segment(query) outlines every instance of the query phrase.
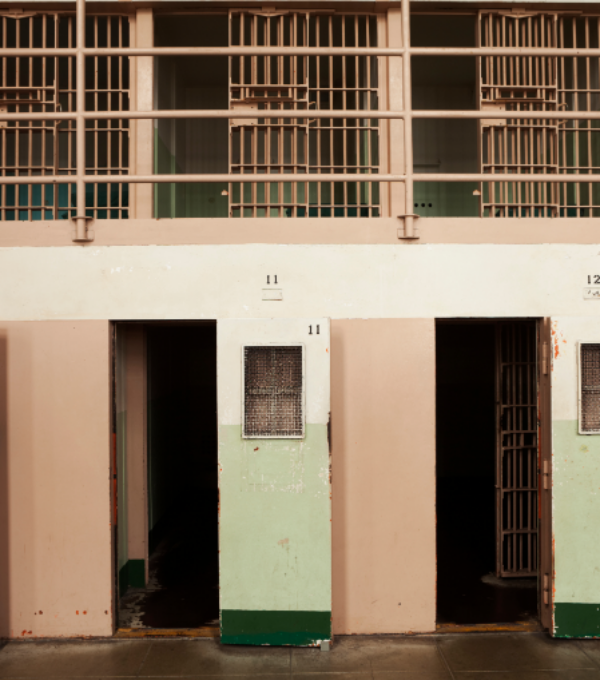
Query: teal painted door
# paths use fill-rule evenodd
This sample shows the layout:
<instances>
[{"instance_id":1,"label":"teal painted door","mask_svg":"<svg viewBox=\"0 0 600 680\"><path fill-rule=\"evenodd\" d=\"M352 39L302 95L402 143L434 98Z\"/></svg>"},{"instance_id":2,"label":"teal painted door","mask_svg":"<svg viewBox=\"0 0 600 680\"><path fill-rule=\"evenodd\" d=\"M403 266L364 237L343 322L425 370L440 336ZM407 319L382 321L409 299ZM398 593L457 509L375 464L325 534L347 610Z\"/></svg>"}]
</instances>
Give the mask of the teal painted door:
<instances>
[{"instance_id":1,"label":"teal painted door","mask_svg":"<svg viewBox=\"0 0 600 680\"><path fill-rule=\"evenodd\" d=\"M330 403L330 340L328 319L219 320L217 332L220 523L220 594L221 642L231 644L316 645L331 638L331 523L330 456L328 430Z\"/></svg>"}]
</instances>

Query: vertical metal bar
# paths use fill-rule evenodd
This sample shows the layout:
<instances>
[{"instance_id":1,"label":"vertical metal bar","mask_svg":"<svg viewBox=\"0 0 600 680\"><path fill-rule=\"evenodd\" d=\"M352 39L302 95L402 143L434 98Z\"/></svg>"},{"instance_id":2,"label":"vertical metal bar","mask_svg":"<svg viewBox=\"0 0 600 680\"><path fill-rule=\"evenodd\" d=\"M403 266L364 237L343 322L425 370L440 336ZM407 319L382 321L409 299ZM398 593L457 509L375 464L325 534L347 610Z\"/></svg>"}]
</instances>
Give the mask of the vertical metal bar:
<instances>
[{"instance_id":1,"label":"vertical metal bar","mask_svg":"<svg viewBox=\"0 0 600 680\"><path fill-rule=\"evenodd\" d=\"M402 0L402 18L403 46L406 50L403 56L403 85L404 119L405 193L405 215L404 234L405 238L414 238L414 227L412 214L413 208L413 171L412 106L411 70L410 43L410 9L409 0Z\"/></svg>"},{"instance_id":2,"label":"vertical metal bar","mask_svg":"<svg viewBox=\"0 0 600 680\"><path fill-rule=\"evenodd\" d=\"M19 161L20 157L20 147L21 135L20 128L21 124L18 121L15 127L15 170L14 172L15 176L20 175ZM19 219L19 206L21 194L21 188L17 185L15 188L15 213L16 219ZM18 56L15 60L15 82L17 85L20 81L20 59ZM16 29L16 38L15 43L17 48L21 47L20 38L20 31Z\"/></svg>"},{"instance_id":3,"label":"vertical metal bar","mask_svg":"<svg viewBox=\"0 0 600 680\"><path fill-rule=\"evenodd\" d=\"M67 165L66 169L68 174L75 174L76 170L72 163L73 157L73 147L75 134L76 122L68 121L67 150ZM74 61L72 57L67 57L68 68L67 81L67 92L66 97L69 111L77 110L74 105L73 91L74 75ZM67 39L68 47L73 47L73 18L67 17ZM72 207L74 207L71 202L72 198L71 185L69 185L67 192L67 205L69 209L69 216L73 215Z\"/></svg>"},{"instance_id":4,"label":"vertical metal bar","mask_svg":"<svg viewBox=\"0 0 600 680\"><path fill-rule=\"evenodd\" d=\"M42 121L40 125L41 130L40 134L41 140L41 169L40 174L46 174L48 160L46 152L46 121ZM42 15L42 36L41 45L46 48L47 24L47 14ZM44 219L46 215L46 186L41 186L41 207L42 205L41 219ZM47 84L47 75L46 71L47 65L47 57L42 57L42 66L41 85L45 88ZM41 91L42 111L47 112L48 108L46 104L47 98L47 92L45 89Z\"/></svg>"},{"instance_id":5,"label":"vertical metal bar","mask_svg":"<svg viewBox=\"0 0 600 680\"><path fill-rule=\"evenodd\" d=\"M228 119L228 166L229 174L232 174L232 121ZM231 102L232 76L233 70L232 65L234 57L229 56L228 61L228 109L231 110L232 106ZM233 14L230 9L228 12L228 45L233 46L233 23L232 18ZM229 206L228 213L229 218L233 216L231 207L233 194L232 191L233 184L229 183L227 188L228 196L228 204ZM238 79L241 83L241 74L243 71L243 57L239 57L238 62L238 72L240 75ZM240 33L242 25L243 18L240 12Z\"/></svg>"},{"instance_id":6,"label":"vertical metal bar","mask_svg":"<svg viewBox=\"0 0 600 680\"><path fill-rule=\"evenodd\" d=\"M0 131L2 135L2 153L0 161L1 163L0 169L3 177L6 173L6 159L7 127L1 127ZM0 192L0 218L4 220L6 219L7 205L7 196L8 186L3 184L1 185ZM7 57L1 57L2 71L2 78L1 82L4 87L7 83ZM6 17L1 18L2 44L4 47L7 43Z\"/></svg>"},{"instance_id":7,"label":"vertical metal bar","mask_svg":"<svg viewBox=\"0 0 600 680\"><path fill-rule=\"evenodd\" d=\"M591 87L590 70L590 59L588 56L585 61L586 71L586 110L591 112L591 95L590 91ZM587 120L585 124L587 128L586 134L587 140L587 166L588 172L591 172L592 164L591 125L591 121ZM585 46L586 48L590 47L589 30L589 17L584 17L585 41ZM587 216L591 218L592 192L592 185L588 183L587 188L588 202L587 200L588 207L589 205Z\"/></svg>"},{"instance_id":8,"label":"vertical metal bar","mask_svg":"<svg viewBox=\"0 0 600 680\"><path fill-rule=\"evenodd\" d=\"M85 0L76 0L76 43L77 47L76 60L76 167L77 202L75 241L87 240L85 186L84 176L85 172L85 120L83 116L85 105L85 58L83 50L85 46Z\"/></svg>"},{"instance_id":9,"label":"vertical metal bar","mask_svg":"<svg viewBox=\"0 0 600 680\"><path fill-rule=\"evenodd\" d=\"M28 175L34 175L33 166L33 146L34 142L33 129L33 122L27 122L29 128L28 133ZM29 219L33 220L33 185L28 185L28 202L29 206L28 215ZM31 49L33 38L33 18L27 19L28 30L28 45ZM33 84L33 60L30 56L28 63L29 71L27 79L27 83L30 88ZM28 112L32 112L33 108L31 104L27 106ZM33 97L30 92L28 98ZM43 191L43 187L39 188Z\"/></svg>"},{"instance_id":10,"label":"vertical metal bar","mask_svg":"<svg viewBox=\"0 0 600 680\"><path fill-rule=\"evenodd\" d=\"M58 175L60 171L59 154L59 121L55 121L53 131L53 165L52 174ZM54 99L54 107L55 111L60 110L59 91L59 81L58 76L59 66L59 62L58 58L54 58L54 79L53 83L54 89L53 93ZM53 212L52 210L53 219L58 219L59 186L55 184L53 187ZM54 41L54 47L58 47L58 38L59 14L53 15Z\"/></svg>"},{"instance_id":11,"label":"vertical metal bar","mask_svg":"<svg viewBox=\"0 0 600 680\"><path fill-rule=\"evenodd\" d=\"M495 474L495 498L496 514L495 518L496 526L496 576L502 576L503 539L502 524L503 524L502 483L502 467L503 463L502 440L502 406L501 402L502 398L502 371L501 338L500 339L501 328L500 324L496 323L495 330L495 344L496 370L495 389L496 411L496 439L495 443L496 447Z\"/></svg>"},{"instance_id":12,"label":"vertical metal bar","mask_svg":"<svg viewBox=\"0 0 600 680\"><path fill-rule=\"evenodd\" d=\"M94 143L93 166L93 171L98 174L99 168L99 145L98 130L99 120L93 121L93 137ZM99 105L99 61L98 57L94 57L94 90L93 95L94 107L94 111L98 111ZM98 198L99 186L97 182L93 186L92 196L93 198L92 207L92 214L97 216ZM93 35L94 47L99 46L98 31L98 15L93 16Z\"/></svg>"},{"instance_id":13,"label":"vertical metal bar","mask_svg":"<svg viewBox=\"0 0 600 680\"><path fill-rule=\"evenodd\" d=\"M329 172L333 175L335 169L334 144L334 140L333 119L329 119L329 161L330 163ZM333 82L333 56L327 58L328 60L328 79L326 85L328 89L328 94L329 110L333 110ZM330 211L330 216L333 217L335 209L335 184L332 182L329 183ZM332 47L332 17L328 16L323 18L326 22L328 47ZM358 16L355 16L356 38L356 43L358 46ZM357 60L360 67L360 56ZM359 78L359 71L357 71L357 78ZM360 86L360 79L357 84Z\"/></svg>"},{"instance_id":14,"label":"vertical metal bar","mask_svg":"<svg viewBox=\"0 0 600 680\"><path fill-rule=\"evenodd\" d=\"M579 92L580 86L578 68L578 57L571 57L573 76L573 83L574 91L573 96L574 110L579 110ZM579 143L580 134L578 121L574 121L574 158L575 172L579 171L580 164ZM581 201L580 186L577 182L574 187L576 200L576 216L580 217L580 207ZM577 44L576 18L572 19L572 43L576 48Z\"/></svg>"},{"instance_id":15,"label":"vertical metal bar","mask_svg":"<svg viewBox=\"0 0 600 680\"><path fill-rule=\"evenodd\" d=\"M510 482L511 490L512 522L511 526L512 532L511 540L512 548L512 560L510 566L511 571L515 571L515 565L517 554L517 536L515 530L517 527L517 508L515 488L516 488L516 465L515 446L516 444L514 431L516 423L515 403L516 401L515 364L515 334L514 325L509 327L510 331L511 355L511 364L509 369L511 377L510 404L511 404L511 428L514 432L509 435L511 447L511 473Z\"/></svg>"}]
</instances>

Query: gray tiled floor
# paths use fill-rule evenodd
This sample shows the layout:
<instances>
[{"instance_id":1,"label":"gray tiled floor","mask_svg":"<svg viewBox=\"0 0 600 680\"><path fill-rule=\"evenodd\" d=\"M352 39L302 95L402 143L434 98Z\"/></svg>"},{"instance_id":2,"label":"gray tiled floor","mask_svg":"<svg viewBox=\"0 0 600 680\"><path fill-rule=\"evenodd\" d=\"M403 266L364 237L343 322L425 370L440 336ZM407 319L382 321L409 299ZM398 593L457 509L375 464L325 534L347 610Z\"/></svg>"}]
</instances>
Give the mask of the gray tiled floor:
<instances>
[{"instance_id":1,"label":"gray tiled floor","mask_svg":"<svg viewBox=\"0 0 600 680\"><path fill-rule=\"evenodd\" d=\"M23 678L52 678L56 680L101 680L107 678L180 678L208 680L226 677L239 679L264 677L268 680L342 680L346 678L353 680L600 680L600 641L553 640L543 634L473 634L412 637L338 637L329 653L314 649L221 646L213 639L179 640L131 640L10 642L0 648L0 680Z\"/></svg>"}]
</instances>

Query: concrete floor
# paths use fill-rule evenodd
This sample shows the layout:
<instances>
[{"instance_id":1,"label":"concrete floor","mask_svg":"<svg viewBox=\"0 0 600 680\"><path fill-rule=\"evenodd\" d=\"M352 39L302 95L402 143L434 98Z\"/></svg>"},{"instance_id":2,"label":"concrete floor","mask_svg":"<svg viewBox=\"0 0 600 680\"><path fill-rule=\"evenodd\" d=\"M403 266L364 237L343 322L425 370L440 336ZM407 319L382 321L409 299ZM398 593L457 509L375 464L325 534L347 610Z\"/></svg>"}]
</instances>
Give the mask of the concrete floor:
<instances>
[{"instance_id":1,"label":"concrete floor","mask_svg":"<svg viewBox=\"0 0 600 680\"><path fill-rule=\"evenodd\" d=\"M314 649L220 646L214 639L158 640L46 641L8 642L0 650L0 679L49 678L71 680L75 678L182 678L263 677L269 680L281 680L292 677L301 680L496 680L600 680L600 641L553 640L541 633L444 635L426 637L339 637L329 653Z\"/></svg>"}]
</instances>

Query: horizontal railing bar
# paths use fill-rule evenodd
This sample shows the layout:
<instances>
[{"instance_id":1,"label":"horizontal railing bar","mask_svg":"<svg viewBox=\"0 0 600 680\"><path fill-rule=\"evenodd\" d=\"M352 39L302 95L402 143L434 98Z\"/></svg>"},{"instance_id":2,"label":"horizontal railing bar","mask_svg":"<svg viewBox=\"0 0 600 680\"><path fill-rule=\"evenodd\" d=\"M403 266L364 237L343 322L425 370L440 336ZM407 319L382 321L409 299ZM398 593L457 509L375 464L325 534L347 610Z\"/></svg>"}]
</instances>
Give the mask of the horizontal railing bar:
<instances>
[{"instance_id":1,"label":"horizontal railing bar","mask_svg":"<svg viewBox=\"0 0 600 680\"><path fill-rule=\"evenodd\" d=\"M77 175L64 176L48 175L44 176L40 175L34 176L21 176L17 177L5 176L0 176L0 185L12 185L31 184L35 185L42 184L62 184L75 183L77 179ZM11 209L21 209L21 206L7 206L3 205L2 208ZM44 208L44 206L39 206L38 209Z\"/></svg>"},{"instance_id":2,"label":"horizontal railing bar","mask_svg":"<svg viewBox=\"0 0 600 680\"><path fill-rule=\"evenodd\" d=\"M101 57L116 56L131 57L154 56L284 56L402 56L406 51L402 48L333 47L283 46L272 47L254 46L224 46L222 47L138 47L84 48L83 52L85 57ZM74 48L2 48L2 57L40 57L44 56L59 57L75 56L78 51Z\"/></svg>"},{"instance_id":3,"label":"horizontal railing bar","mask_svg":"<svg viewBox=\"0 0 600 680\"><path fill-rule=\"evenodd\" d=\"M97 183L101 184L146 183L269 183L294 182L404 182L407 176L399 174L320 173L310 174L273 174L193 174L155 175L85 175L82 179L86 184ZM412 180L420 182L473 182L566 183L600 183L600 174L530 174L516 173L512 174L450 173L415 173ZM22 176L16 177L0 176L0 184L56 184L75 183L79 177L75 175Z\"/></svg>"},{"instance_id":4,"label":"horizontal railing bar","mask_svg":"<svg viewBox=\"0 0 600 680\"><path fill-rule=\"evenodd\" d=\"M505 173L501 174L481 173L414 173L414 181L425 182L503 182L536 183L540 182L549 183L600 183L600 174L591 175L579 174L555 174Z\"/></svg>"},{"instance_id":5,"label":"horizontal railing bar","mask_svg":"<svg viewBox=\"0 0 600 680\"><path fill-rule=\"evenodd\" d=\"M75 57L77 53L77 48L53 48L49 47L41 48L3 48L1 50L2 57Z\"/></svg>"},{"instance_id":6,"label":"horizontal railing bar","mask_svg":"<svg viewBox=\"0 0 600 680\"><path fill-rule=\"evenodd\" d=\"M320 110L258 110L254 109L220 110L171 110L149 111L86 111L83 116L86 120L169 119L255 119L259 118L272 119L394 119L403 119L406 114L402 111ZM415 119L465 119L540 120L600 120L600 111L489 111L467 110L413 110L410 115ZM74 112L22 112L16 113L0 112L0 121L10 121L75 120L78 115Z\"/></svg>"},{"instance_id":7,"label":"horizontal railing bar","mask_svg":"<svg viewBox=\"0 0 600 680\"><path fill-rule=\"evenodd\" d=\"M257 46L231 46L229 47L141 47L83 48L83 55L89 57L123 56L127 57L158 56L355 56L402 57L406 52L405 48L373 47L324 47L290 46L265 47ZM515 57L600 57L600 48L505 47L415 47L408 50L410 56L471 56L475 57L492 56ZM76 48L2 48L2 57L74 57L77 53ZM493 85L492 87L504 87L501 85ZM528 89L536 86L528 85Z\"/></svg>"},{"instance_id":8,"label":"horizontal railing bar","mask_svg":"<svg viewBox=\"0 0 600 680\"><path fill-rule=\"evenodd\" d=\"M442 118L465 119L479 119L483 120L490 119L515 120L596 120L600 119L600 111L507 111L451 110L413 110L411 114L414 119L433 119Z\"/></svg>"},{"instance_id":9,"label":"horizontal railing bar","mask_svg":"<svg viewBox=\"0 0 600 680\"><path fill-rule=\"evenodd\" d=\"M473 56L534 57L600 57L600 48L564 48L542 47L489 47L442 47L412 47L408 50L411 56ZM496 84L485 84L485 88L510 89L536 89L536 84L528 84L520 86Z\"/></svg>"},{"instance_id":10,"label":"horizontal railing bar","mask_svg":"<svg viewBox=\"0 0 600 680\"><path fill-rule=\"evenodd\" d=\"M405 48L373 47L329 47L287 46L266 47L256 46L232 46L228 47L147 47L125 48L86 48L83 53L87 56L255 56L278 56L282 55L297 56L403 56L406 52ZM408 51L411 56L508 56L516 57L545 56L579 56L600 57L600 48L505 47L411 47Z\"/></svg>"},{"instance_id":11,"label":"horizontal railing bar","mask_svg":"<svg viewBox=\"0 0 600 680\"><path fill-rule=\"evenodd\" d=\"M119 182L144 183L173 183L175 177L177 183L258 183L301 182L378 182L382 181L401 182L405 181L405 175L388 174L388 175L348 173L341 174L325 173L303 174L272 173L268 174L216 174L144 175L117 176ZM105 183L113 182L112 176L85 176L86 183L94 182Z\"/></svg>"},{"instance_id":12,"label":"horizontal railing bar","mask_svg":"<svg viewBox=\"0 0 600 680\"><path fill-rule=\"evenodd\" d=\"M199 174L153 175L86 175L82 178L86 184L95 183L211 183L254 183L277 182L374 182L384 181L401 182L405 180L405 175L386 175L349 173L339 174L328 173L302 174L248 174L244 175L232 174ZM0 176L0 184L54 184L75 183L78 179L77 175L63 176L36 176L24 176L14 177Z\"/></svg>"},{"instance_id":13,"label":"horizontal railing bar","mask_svg":"<svg viewBox=\"0 0 600 680\"><path fill-rule=\"evenodd\" d=\"M148 56L287 56L403 56L406 51L402 48L350 47L275 46L224 46L222 47L147 47L125 48L86 48L83 53L87 56L103 57L110 56L127 56L131 57ZM247 84L240 87L261 87L257 84ZM280 87L286 87L285 83L281 83Z\"/></svg>"},{"instance_id":14,"label":"horizontal railing bar","mask_svg":"<svg viewBox=\"0 0 600 680\"><path fill-rule=\"evenodd\" d=\"M85 112L83 117L87 120L165 119L229 119L233 118L254 119L258 118L273 119L326 119L330 118L341 119L351 118L370 119L392 119L404 117L404 112L379 111L338 110L334 111L322 110L271 110L242 109L238 110L171 110L149 111L111 111ZM55 120L73 120L77 117L75 112L54 113L50 112L32 112L4 113L0 112L0 121Z\"/></svg>"},{"instance_id":15,"label":"horizontal railing bar","mask_svg":"<svg viewBox=\"0 0 600 680\"><path fill-rule=\"evenodd\" d=\"M21 112L17 113L5 112L0 112L0 120L3 121L46 121L65 120L75 120L77 116L76 112ZM40 105L40 103L36 103L36 105ZM0 104L3 102L0 99Z\"/></svg>"}]
</instances>

